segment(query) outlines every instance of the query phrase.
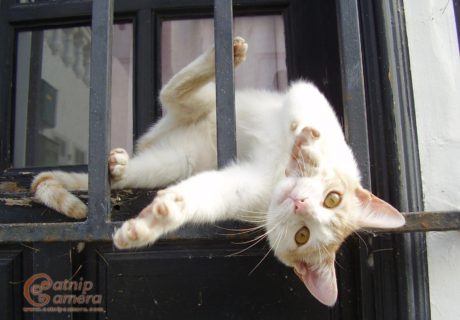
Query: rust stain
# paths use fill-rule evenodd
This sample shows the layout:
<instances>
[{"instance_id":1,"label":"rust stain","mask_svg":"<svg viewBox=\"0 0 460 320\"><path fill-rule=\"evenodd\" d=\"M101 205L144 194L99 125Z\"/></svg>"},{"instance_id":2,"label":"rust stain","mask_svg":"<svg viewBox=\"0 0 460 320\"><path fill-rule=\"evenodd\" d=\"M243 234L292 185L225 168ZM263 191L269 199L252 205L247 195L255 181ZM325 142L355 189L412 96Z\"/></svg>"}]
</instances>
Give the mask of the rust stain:
<instances>
[{"instance_id":1,"label":"rust stain","mask_svg":"<svg viewBox=\"0 0 460 320\"><path fill-rule=\"evenodd\" d=\"M419 224L425 229L429 229L430 225L428 222L424 221L423 221Z\"/></svg>"},{"instance_id":2,"label":"rust stain","mask_svg":"<svg viewBox=\"0 0 460 320\"><path fill-rule=\"evenodd\" d=\"M46 242L50 242L57 241L58 239L58 237L53 235L47 235L44 240Z\"/></svg>"}]
</instances>

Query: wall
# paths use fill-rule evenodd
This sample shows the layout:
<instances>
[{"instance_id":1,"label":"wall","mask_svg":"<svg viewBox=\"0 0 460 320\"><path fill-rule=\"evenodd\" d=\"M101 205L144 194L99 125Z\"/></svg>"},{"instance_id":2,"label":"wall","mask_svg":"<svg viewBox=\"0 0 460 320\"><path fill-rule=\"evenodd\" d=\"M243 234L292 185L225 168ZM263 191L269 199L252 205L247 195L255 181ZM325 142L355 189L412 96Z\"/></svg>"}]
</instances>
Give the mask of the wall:
<instances>
[{"instance_id":1,"label":"wall","mask_svg":"<svg viewBox=\"0 0 460 320\"><path fill-rule=\"evenodd\" d=\"M460 65L458 41L452 0L404 0L415 103L424 196L425 210L460 210ZM428 234L428 251L432 320L456 320L460 318L460 231Z\"/></svg>"}]
</instances>

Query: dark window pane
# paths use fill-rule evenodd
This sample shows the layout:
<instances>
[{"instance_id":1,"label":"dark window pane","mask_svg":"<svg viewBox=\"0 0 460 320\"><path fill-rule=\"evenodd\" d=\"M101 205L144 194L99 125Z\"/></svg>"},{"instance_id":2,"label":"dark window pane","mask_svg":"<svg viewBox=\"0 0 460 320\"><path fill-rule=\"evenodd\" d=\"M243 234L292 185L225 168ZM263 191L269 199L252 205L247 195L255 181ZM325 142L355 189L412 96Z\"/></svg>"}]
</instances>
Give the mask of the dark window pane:
<instances>
[{"instance_id":1,"label":"dark window pane","mask_svg":"<svg viewBox=\"0 0 460 320\"><path fill-rule=\"evenodd\" d=\"M20 32L17 36L17 51L14 157L14 167L49 166L86 164L88 148L89 98L91 32L89 26L68 28ZM112 91L113 133L113 144L132 150L132 24L119 24L114 27L112 72L113 72Z\"/></svg>"}]
</instances>

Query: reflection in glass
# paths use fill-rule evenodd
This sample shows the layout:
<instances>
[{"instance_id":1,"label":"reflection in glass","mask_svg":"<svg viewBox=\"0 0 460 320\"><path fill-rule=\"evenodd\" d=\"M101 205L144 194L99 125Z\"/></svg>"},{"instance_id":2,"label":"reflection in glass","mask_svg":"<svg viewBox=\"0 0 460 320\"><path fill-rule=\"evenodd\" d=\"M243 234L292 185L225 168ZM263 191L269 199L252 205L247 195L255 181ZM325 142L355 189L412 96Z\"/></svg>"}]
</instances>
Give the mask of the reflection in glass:
<instances>
[{"instance_id":1,"label":"reflection in glass","mask_svg":"<svg viewBox=\"0 0 460 320\"><path fill-rule=\"evenodd\" d=\"M88 151L89 97L90 63L91 33L89 26L68 28L20 32L17 36L17 58L16 81L14 157L14 167L52 166L86 164ZM112 72L112 112L113 140L113 144L132 150L132 24L116 24L114 28Z\"/></svg>"}]
</instances>

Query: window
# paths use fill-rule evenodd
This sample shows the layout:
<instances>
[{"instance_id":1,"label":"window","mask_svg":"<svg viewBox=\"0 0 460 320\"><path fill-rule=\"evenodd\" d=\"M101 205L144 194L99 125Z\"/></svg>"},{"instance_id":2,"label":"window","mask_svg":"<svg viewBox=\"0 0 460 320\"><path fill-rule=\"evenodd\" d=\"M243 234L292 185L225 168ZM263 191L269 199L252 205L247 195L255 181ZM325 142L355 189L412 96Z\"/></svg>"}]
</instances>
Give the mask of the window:
<instances>
[{"instance_id":1,"label":"window","mask_svg":"<svg viewBox=\"0 0 460 320\"><path fill-rule=\"evenodd\" d=\"M91 33L90 27L70 27L66 28L45 29L38 31L21 31L17 33L17 42L14 150L13 164L14 168L72 165L87 164L89 119L90 59ZM132 153L132 120L133 38L132 23L115 24L113 31L112 88L112 145L123 147Z\"/></svg>"}]
</instances>

